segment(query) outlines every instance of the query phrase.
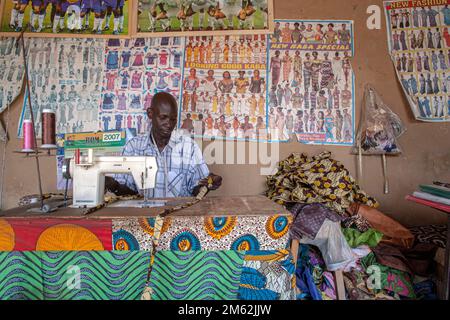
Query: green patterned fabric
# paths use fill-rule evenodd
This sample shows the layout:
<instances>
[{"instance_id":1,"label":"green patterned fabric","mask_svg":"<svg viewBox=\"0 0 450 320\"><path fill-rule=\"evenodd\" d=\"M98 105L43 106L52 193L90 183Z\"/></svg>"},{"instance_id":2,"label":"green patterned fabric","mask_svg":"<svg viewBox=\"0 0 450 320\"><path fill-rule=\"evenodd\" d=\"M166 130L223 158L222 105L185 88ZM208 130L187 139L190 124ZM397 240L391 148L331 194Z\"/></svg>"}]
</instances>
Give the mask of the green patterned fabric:
<instances>
[{"instance_id":1,"label":"green patterned fabric","mask_svg":"<svg viewBox=\"0 0 450 320\"><path fill-rule=\"evenodd\" d=\"M381 288L394 294L395 295L411 298L413 299L416 298L413 286L411 277L408 273L392 268L383 265L377 262L374 252L372 252L365 257L361 259L361 264L364 268L367 274L374 276L377 269L380 271L381 281Z\"/></svg>"},{"instance_id":2,"label":"green patterned fabric","mask_svg":"<svg viewBox=\"0 0 450 320\"><path fill-rule=\"evenodd\" d=\"M186 252L172 251L159 251L156 255L150 282L150 286L153 291L152 300L233 300L237 299L241 275L244 259L244 255L238 251L190 251Z\"/></svg>"},{"instance_id":3,"label":"green patterned fabric","mask_svg":"<svg viewBox=\"0 0 450 320\"><path fill-rule=\"evenodd\" d=\"M382 233L374 229L370 229L365 232L361 232L355 229L351 228L343 228L342 230L345 237L350 247L355 248L361 245L367 245L370 247L376 247L383 237Z\"/></svg>"},{"instance_id":4,"label":"green patterned fabric","mask_svg":"<svg viewBox=\"0 0 450 320\"><path fill-rule=\"evenodd\" d=\"M150 259L148 252L132 251L76 251L54 252L35 251L33 252L0 252L0 300L35 300L39 299L56 300L128 300L139 299L145 284L147 269Z\"/></svg>"}]
</instances>

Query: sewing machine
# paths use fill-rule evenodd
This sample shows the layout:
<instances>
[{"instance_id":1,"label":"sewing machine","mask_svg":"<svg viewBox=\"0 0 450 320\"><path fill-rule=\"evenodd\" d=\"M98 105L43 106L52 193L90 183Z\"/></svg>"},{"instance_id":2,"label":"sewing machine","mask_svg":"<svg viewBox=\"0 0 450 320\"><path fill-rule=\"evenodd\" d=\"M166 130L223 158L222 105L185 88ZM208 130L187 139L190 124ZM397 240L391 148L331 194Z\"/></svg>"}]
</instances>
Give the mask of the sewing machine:
<instances>
[{"instance_id":1,"label":"sewing machine","mask_svg":"<svg viewBox=\"0 0 450 320\"><path fill-rule=\"evenodd\" d=\"M74 158L68 160L63 167L63 174L71 177L73 186L73 207L83 207L90 208L103 204L104 200L105 182L105 174L110 174L131 173L136 184L140 190L151 189L155 186L157 167L156 159L154 157L118 156L98 156L96 158L93 154L93 149L88 149L88 155L80 155L79 149L75 154Z\"/></svg>"}]
</instances>

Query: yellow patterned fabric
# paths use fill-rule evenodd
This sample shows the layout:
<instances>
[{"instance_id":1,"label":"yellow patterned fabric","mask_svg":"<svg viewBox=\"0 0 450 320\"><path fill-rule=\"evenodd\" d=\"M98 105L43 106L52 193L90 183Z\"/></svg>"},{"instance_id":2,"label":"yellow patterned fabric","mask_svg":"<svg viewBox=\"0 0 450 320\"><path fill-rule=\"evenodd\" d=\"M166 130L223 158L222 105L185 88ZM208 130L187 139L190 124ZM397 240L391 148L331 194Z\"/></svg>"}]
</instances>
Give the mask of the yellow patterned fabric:
<instances>
[{"instance_id":1,"label":"yellow patterned fabric","mask_svg":"<svg viewBox=\"0 0 450 320\"><path fill-rule=\"evenodd\" d=\"M4 219L0 219L0 251L12 251L15 245L15 236L14 231L10 224L5 220Z\"/></svg>"},{"instance_id":2,"label":"yellow patterned fabric","mask_svg":"<svg viewBox=\"0 0 450 320\"><path fill-rule=\"evenodd\" d=\"M372 207L378 207L378 202L373 198L367 195L358 185L344 166L337 161L331 158L331 152L324 152L316 156L309 158L304 154L295 153L279 163L278 172L274 175L267 177L267 183L268 187L267 196L279 204L284 205L291 203L321 203L329 207L339 213L344 214L346 209L354 202L362 203Z\"/></svg>"},{"instance_id":3,"label":"yellow patterned fabric","mask_svg":"<svg viewBox=\"0 0 450 320\"><path fill-rule=\"evenodd\" d=\"M253 254L255 251L246 252L248 253L244 256L245 261L258 261L271 262L280 261L284 259L289 255L289 251L284 249L285 250L277 250L270 253L268 251L264 252L257 252L260 254Z\"/></svg>"},{"instance_id":4,"label":"yellow patterned fabric","mask_svg":"<svg viewBox=\"0 0 450 320\"><path fill-rule=\"evenodd\" d=\"M141 218L138 220L139 224L145 232L152 236L154 235L154 230L155 218ZM171 224L172 221L170 217L167 217L164 221L164 222L160 231L162 235L164 233L170 228Z\"/></svg>"},{"instance_id":5,"label":"yellow patterned fabric","mask_svg":"<svg viewBox=\"0 0 450 320\"><path fill-rule=\"evenodd\" d=\"M83 227L71 224L58 224L47 229L40 235L36 245L36 251L77 251L104 250L103 244L94 233Z\"/></svg>"},{"instance_id":6,"label":"yellow patterned fabric","mask_svg":"<svg viewBox=\"0 0 450 320\"><path fill-rule=\"evenodd\" d=\"M269 217L266 223L266 231L271 238L274 239L279 239L283 237L289 230L289 228L292 222L292 217L290 216L279 215L276 215Z\"/></svg>"}]
</instances>

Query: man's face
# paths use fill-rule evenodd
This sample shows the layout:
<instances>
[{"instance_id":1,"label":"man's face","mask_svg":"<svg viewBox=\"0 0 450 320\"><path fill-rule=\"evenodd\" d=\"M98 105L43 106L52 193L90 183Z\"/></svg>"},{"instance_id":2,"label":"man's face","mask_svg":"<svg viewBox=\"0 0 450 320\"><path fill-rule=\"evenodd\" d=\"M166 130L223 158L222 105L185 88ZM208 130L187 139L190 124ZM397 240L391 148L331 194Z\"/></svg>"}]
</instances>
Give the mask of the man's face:
<instances>
[{"instance_id":1,"label":"man's face","mask_svg":"<svg viewBox=\"0 0 450 320\"><path fill-rule=\"evenodd\" d=\"M157 133L157 136L164 138L170 138L171 134L175 127L177 122L177 112L176 107L171 106L169 103L165 102L154 108L151 114L153 132Z\"/></svg>"}]
</instances>

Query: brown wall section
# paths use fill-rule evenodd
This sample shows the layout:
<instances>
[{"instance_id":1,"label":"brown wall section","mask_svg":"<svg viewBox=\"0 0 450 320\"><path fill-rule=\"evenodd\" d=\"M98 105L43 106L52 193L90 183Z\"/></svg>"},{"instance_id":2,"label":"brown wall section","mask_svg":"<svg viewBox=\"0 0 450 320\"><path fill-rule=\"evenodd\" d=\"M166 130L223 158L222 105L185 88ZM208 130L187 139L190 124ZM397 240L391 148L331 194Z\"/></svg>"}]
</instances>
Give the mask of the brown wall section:
<instances>
[{"instance_id":1,"label":"brown wall section","mask_svg":"<svg viewBox=\"0 0 450 320\"><path fill-rule=\"evenodd\" d=\"M275 0L275 17L281 19L353 19L355 23L355 56L352 63L356 80L356 118L359 119L364 84L371 83L394 112L398 114L407 126L407 131L399 140L404 153L398 157L388 157L388 165L390 192L387 196L383 194L383 186L381 157L363 157L363 177L360 182L363 189L380 201L382 211L407 225L418 225L432 223L445 223L446 214L405 201L404 197L415 190L420 183L430 183L434 180L450 181L450 123L435 124L420 122L414 120L395 75L395 70L388 54L384 13L381 0ZM9 134L11 139L7 146L7 158L2 209L14 207L21 196L38 192L35 161L12 152L21 148L21 141L15 137L23 96L22 94L11 108ZM260 175L260 165L212 165L210 170L223 176L224 182L220 191L215 191L216 195L255 195L265 191L265 177ZM307 146L295 142L280 144L280 160L286 157L293 152L302 152L313 155L325 150L331 151L334 158L340 161L356 176L356 157L350 154L350 147ZM55 157L42 157L40 161L44 188L44 192L56 191ZM367 6L378 4L382 10L382 30L368 30L366 26ZM2 118L5 123L6 111ZM0 155L4 152L1 144Z\"/></svg>"}]
</instances>

